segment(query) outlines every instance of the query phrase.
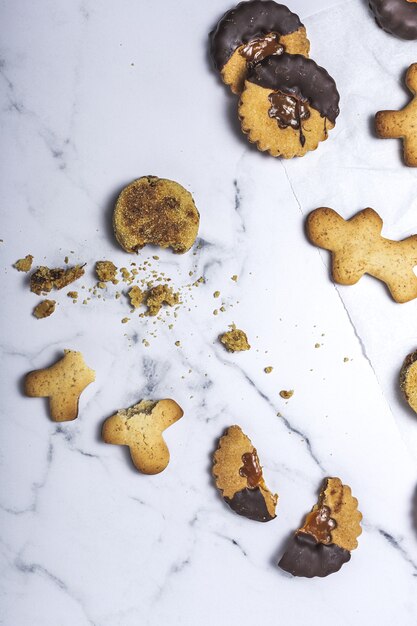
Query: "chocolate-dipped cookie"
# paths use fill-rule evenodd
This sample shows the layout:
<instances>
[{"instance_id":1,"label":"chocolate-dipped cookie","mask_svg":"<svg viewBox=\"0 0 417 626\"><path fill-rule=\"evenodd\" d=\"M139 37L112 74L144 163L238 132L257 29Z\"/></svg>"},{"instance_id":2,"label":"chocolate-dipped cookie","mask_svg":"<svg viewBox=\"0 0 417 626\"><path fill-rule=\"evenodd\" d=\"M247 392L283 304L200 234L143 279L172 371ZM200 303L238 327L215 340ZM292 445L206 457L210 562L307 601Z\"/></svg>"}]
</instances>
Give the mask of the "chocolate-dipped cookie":
<instances>
[{"instance_id":1,"label":"chocolate-dipped cookie","mask_svg":"<svg viewBox=\"0 0 417 626\"><path fill-rule=\"evenodd\" d=\"M358 500L352 496L350 487L343 485L339 478L326 478L317 503L306 517L303 526L297 530L288 543L284 554L277 565L294 576L307 577L324 577L339 570L351 557L351 551L357 547L357 538L361 533L360 521L363 515L357 510Z\"/></svg>"},{"instance_id":2,"label":"chocolate-dipped cookie","mask_svg":"<svg viewBox=\"0 0 417 626\"><path fill-rule=\"evenodd\" d=\"M225 13L218 23L216 27L210 34L210 43L211 55L215 68L220 72L222 79L231 89L235 93L241 93L248 68L265 58L272 55L280 55L284 52L308 56L310 45L306 35L306 31L298 16L290 11L287 7L270 0L252 0L248 2L241 2L234 8Z\"/></svg>"},{"instance_id":3,"label":"chocolate-dipped cookie","mask_svg":"<svg viewBox=\"0 0 417 626\"><path fill-rule=\"evenodd\" d=\"M400 38L407 40L413 40L417 39L417 0L370 0L370 7L374 14L377 23L383 30Z\"/></svg>"},{"instance_id":4,"label":"chocolate-dipped cookie","mask_svg":"<svg viewBox=\"0 0 417 626\"><path fill-rule=\"evenodd\" d=\"M224 436L220 439L218 447L214 455L213 472L217 488L222 492L223 500L237 513L255 521L266 522L275 518L275 511L278 495L271 493L264 482L262 470L256 450L249 439L242 431L240 427L235 425L228 428Z\"/></svg>"},{"instance_id":5,"label":"chocolate-dipped cookie","mask_svg":"<svg viewBox=\"0 0 417 626\"><path fill-rule=\"evenodd\" d=\"M252 67L248 72L239 104L239 115L243 132L247 134L249 141L256 144L259 150L268 152L273 156L280 156L287 158L302 156L308 151L316 149L320 141L327 139L328 131L334 127L339 111L339 94L333 79L324 68L320 67L312 60L300 55L285 54L281 56L271 56Z\"/></svg>"}]
</instances>

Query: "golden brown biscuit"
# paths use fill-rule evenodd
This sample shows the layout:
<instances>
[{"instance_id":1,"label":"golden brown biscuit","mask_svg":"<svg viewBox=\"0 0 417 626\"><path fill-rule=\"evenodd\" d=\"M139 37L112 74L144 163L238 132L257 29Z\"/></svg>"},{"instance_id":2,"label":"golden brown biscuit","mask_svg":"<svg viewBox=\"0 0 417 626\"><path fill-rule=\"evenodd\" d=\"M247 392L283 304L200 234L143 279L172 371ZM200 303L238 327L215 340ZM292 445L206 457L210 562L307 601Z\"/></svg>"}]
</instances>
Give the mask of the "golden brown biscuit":
<instances>
[{"instance_id":1,"label":"golden brown biscuit","mask_svg":"<svg viewBox=\"0 0 417 626\"><path fill-rule=\"evenodd\" d=\"M406 357L400 372L400 387L410 407L417 413L417 350Z\"/></svg>"},{"instance_id":2,"label":"golden brown biscuit","mask_svg":"<svg viewBox=\"0 0 417 626\"><path fill-rule=\"evenodd\" d=\"M315 150L320 142L327 139L328 131L334 127L339 111L339 96L335 83L326 70L320 67L312 60L299 55L284 54L280 56L272 56L253 66L248 72L239 105L239 115L243 132L247 134L249 141L256 144L259 150L268 152L275 157L291 158L305 155L307 151Z\"/></svg>"},{"instance_id":3,"label":"golden brown biscuit","mask_svg":"<svg viewBox=\"0 0 417 626\"><path fill-rule=\"evenodd\" d=\"M61 422L75 419L78 415L79 398L84 389L95 380L95 372L86 365L80 352L69 350L64 350L64 357L48 368L33 371L26 375L24 386L26 395L33 397L49 397L50 414L53 421Z\"/></svg>"},{"instance_id":4,"label":"golden brown biscuit","mask_svg":"<svg viewBox=\"0 0 417 626\"><path fill-rule=\"evenodd\" d=\"M128 252L136 252L147 244L151 244L165 248L171 247L175 253L182 254L189 250L193 244L197 236L199 224L199 213L189 192L176 182L152 176L145 176L138 179L123 189L117 201L113 216L113 223L115 235L121 246Z\"/></svg>"},{"instance_id":5,"label":"golden brown biscuit","mask_svg":"<svg viewBox=\"0 0 417 626\"><path fill-rule=\"evenodd\" d=\"M350 560L350 552L358 546L357 538L362 532L360 524L363 515L358 511L358 500L352 496L350 487L343 485L339 478L326 478L317 503L306 517L304 523L290 539L285 552L278 565L283 569L295 576L312 577L316 576L323 577L339 570L345 562Z\"/></svg>"},{"instance_id":6,"label":"golden brown biscuit","mask_svg":"<svg viewBox=\"0 0 417 626\"><path fill-rule=\"evenodd\" d=\"M307 38L305 28L297 15L293 13L285 6L270 0L252 0L248 2L241 2L234 8L226 12L210 35L210 51L215 68L219 71L224 83L230 86L232 91L237 94L241 93L248 68L267 57L273 55L280 55L284 53L297 54L308 56L310 44Z\"/></svg>"},{"instance_id":7,"label":"golden brown biscuit","mask_svg":"<svg viewBox=\"0 0 417 626\"><path fill-rule=\"evenodd\" d=\"M147 474L156 474L162 472L168 465L170 456L168 448L162 436L162 432L177 421L183 416L183 410L174 400L166 399L155 402L143 400L130 408L120 410L104 422L102 432L103 441L113 444L124 445L129 447L133 463L140 472Z\"/></svg>"},{"instance_id":8,"label":"golden brown biscuit","mask_svg":"<svg viewBox=\"0 0 417 626\"><path fill-rule=\"evenodd\" d=\"M394 300L400 303L407 302L417 297L417 277L412 270L417 264L417 234L400 241L392 241L381 236L383 222L379 215L371 208L364 209L349 220L345 220L332 209L323 207L311 212L307 220L307 233L312 243L332 252L332 277L338 284L353 285L366 273L371 275L385 282Z\"/></svg>"},{"instance_id":9,"label":"golden brown biscuit","mask_svg":"<svg viewBox=\"0 0 417 626\"><path fill-rule=\"evenodd\" d=\"M221 492L224 500L235 512L252 520L264 522L272 520L276 517L275 511L278 499L278 495L270 492L265 483L257 452L249 439L243 432L240 427L235 425L228 428L225 435L220 438L218 447L213 458L213 475L216 481L216 485Z\"/></svg>"},{"instance_id":10,"label":"golden brown biscuit","mask_svg":"<svg viewBox=\"0 0 417 626\"><path fill-rule=\"evenodd\" d=\"M404 158L406 165L413 167L417 167L417 63L413 63L409 68L406 75L406 84L408 88L414 96L410 103L399 111L379 111L375 117L375 126L377 135L381 138L394 138L403 140Z\"/></svg>"}]
</instances>

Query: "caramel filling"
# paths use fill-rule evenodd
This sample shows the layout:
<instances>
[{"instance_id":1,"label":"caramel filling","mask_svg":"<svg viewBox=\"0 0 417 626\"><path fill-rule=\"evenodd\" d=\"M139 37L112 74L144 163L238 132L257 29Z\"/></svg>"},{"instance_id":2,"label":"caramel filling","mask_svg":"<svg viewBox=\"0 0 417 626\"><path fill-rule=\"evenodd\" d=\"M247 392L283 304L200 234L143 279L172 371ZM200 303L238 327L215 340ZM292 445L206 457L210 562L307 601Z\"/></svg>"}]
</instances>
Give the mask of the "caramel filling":
<instances>
[{"instance_id":1,"label":"caramel filling","mask_svg":"<svg viewBox=\"0 0 417 626\"><path fill-rule=\"evenodd\" d=\"M320 508L312 511L306 516L305 522L302 528L300 528L298 532L308 533L314 537L318 543L327 544L332 543L331 531L337 526L335 520L330 517L330 509L326 506L321 506Z\"/></svg>"},{"instance_id":2,"label":"caramel filling","mask_svg":"<svg viewBox=\"0 0 417 626\"><path fill-rule=\"evenodd\" d=\"M281 55L284 51L284 46L279 43L279 35L275 33L270 33L264 36L255 38L250 41L239 49L239 53L245 58L248 63L253 64L257 63L269 56L276 55Z\"/></svg>"},{"instance_id":3,"label":"caramel filling","mask_svg":"<svg viewBox=\"0 0 417 626\"><path fill-rule=\"evenodd\" d=\"M254 448L252 452L244 453L242 457L243 466L239 469L239 473L242 477L246 477L247 481L248 487L252 489L256 488L262 480L262 470L259 461L256 449Z\"/></svg>"},{"instance_id":4,"label":"caramel filling","mask_svg":"<svg viewBox=\"0 0 417 626\"><path fill-rule=\"evenodd\" d=\"M268 113L270 117L276 119L279 127L284 129L290 127L300 131L300 142L303 147L305 143L305 137L302 131L302 121L310 117L310 113L307 99L300 96L292 95L279 91L275 91L268 96L271 103Z\"/></svg>"}]
</instances>

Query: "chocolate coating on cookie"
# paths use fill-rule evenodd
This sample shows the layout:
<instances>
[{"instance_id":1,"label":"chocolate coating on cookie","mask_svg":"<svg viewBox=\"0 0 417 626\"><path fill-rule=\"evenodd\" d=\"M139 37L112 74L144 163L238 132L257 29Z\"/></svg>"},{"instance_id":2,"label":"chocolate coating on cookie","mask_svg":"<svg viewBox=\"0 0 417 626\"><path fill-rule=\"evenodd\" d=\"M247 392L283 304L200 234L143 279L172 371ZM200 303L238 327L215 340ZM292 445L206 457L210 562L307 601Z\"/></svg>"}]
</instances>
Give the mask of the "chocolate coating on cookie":
<instances>
[{"instance_id":1,"label":"chocolate coating on cookie","mask_svg":"<svg viewBox=\"0 0 417 626\"><path fill-rule=\"evenodd\" d=\"M298 16L290 11L287 7L270 0L253 0L248 2L241 2L234 8L225 13L214 30L210 34L211 57L217 70L221 70L238 47L250 41L254 38L266 35L275 32L281 35L293 33L303 26Z\"/></svg>"},{"instance_id":2,"label":"chocolate coating on cookie","mask_svg":"<svg viewBox=\"0 0 417 626\"><path fill-rule=\"evenodd\" d=\"M265 59L251 68L248 72L247 79L250 82L273 91L278 91L307 99L311 106L334 124L339 112L339 95L335 82L325 69L319 66L312 60L298 54L292 55L284 54L280 56L272 56Z\"/></svg>"},{"instance_id":3,"label":"chocolate coating on cookie","mask_svg":"<svg viewBox=\"0 0 417 626\"><path fill-rule=\"evenodd\" d=\"M350 552L333 543L326 545L317 542L312 535L299 532L292 536L288 544L285 552L278 564L280 568L295 576L311 578L316 576L321 577L327 576L340 570L343 564L349 561L351 557Z\"/></svg>"},{"instance_id":4,"label":"chocolate coating on cookie","mask_svg":"<svg viewBox=\"0 0 417 626\"><path fill-rule=\"evenodd\" d=\"M258 487L254 489L244 488L243 490L236 492L232 498L224 497L225 502L238 514L246 517L254 521L265 522L272 520L275 516L271 516L266 506L265 499L260 488Z\"/></svg>"},{"instance_id":5,"label":"chocolate coating on cookie","mask_svg":"<svg viewBox=\"0 0 417 626\"><path fill-rule=\"evenodd\" d=\"M387 32L405 40L413 40L417 39L417 2L410 0L370 0L370 7L374 14L378 25Z\"/></svg>"}]
</instances>

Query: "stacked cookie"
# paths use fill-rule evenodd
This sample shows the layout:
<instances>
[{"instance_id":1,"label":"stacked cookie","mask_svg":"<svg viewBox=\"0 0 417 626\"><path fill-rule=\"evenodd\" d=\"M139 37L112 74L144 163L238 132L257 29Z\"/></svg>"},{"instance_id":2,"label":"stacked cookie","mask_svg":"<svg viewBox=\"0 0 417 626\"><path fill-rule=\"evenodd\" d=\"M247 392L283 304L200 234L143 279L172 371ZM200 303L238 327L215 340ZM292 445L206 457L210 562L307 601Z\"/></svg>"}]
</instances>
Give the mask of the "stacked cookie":
<instances>
[{"instance_id":1,"label":"stacked cookie","mask_svg":"<svg viewBox=\"0 0 417 626\"><path fill-rule=\"evenodd\" d=\"M242 130L259 149L272 155L287 158L302 156L308 151L316 149L319 143L327 138L329 130L333 128L339 112L339 95L334 81L326 70L308 58L310 45L305 28L298 16L285 6L270 0L251 0L239 4L224 15L210 34L211 54L215 67L220 73L222 79L234 93L240 95L238 110Z\"/></svg>"}]
</instances>

